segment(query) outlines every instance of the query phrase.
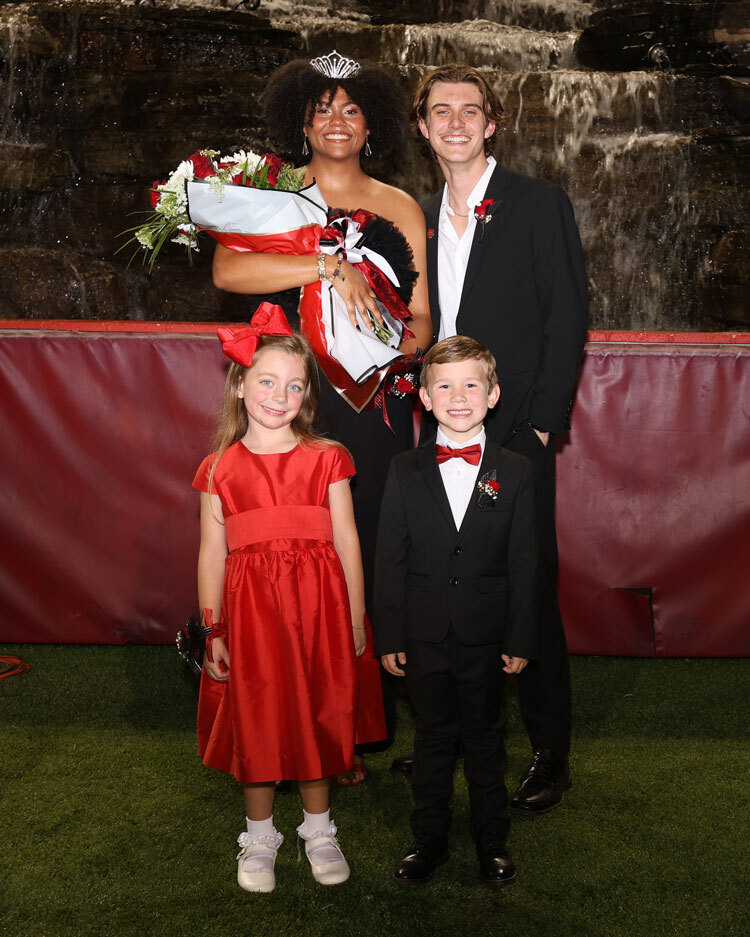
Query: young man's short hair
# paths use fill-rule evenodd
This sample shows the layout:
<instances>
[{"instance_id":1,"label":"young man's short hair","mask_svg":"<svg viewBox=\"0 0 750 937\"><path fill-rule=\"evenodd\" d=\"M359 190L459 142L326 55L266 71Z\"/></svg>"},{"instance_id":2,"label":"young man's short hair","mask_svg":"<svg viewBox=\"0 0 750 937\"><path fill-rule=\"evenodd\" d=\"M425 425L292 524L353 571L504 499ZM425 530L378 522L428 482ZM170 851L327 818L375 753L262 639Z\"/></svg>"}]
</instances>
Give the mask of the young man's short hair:
<instances>
[{"instance_id":1,"label":"young man's short hair","mask_svg":"<svg viewBox=\"0 0 750 937\"><path fill-rule=\"evenodd\" d=\"M484 141L485 156L490 155L494 150L498 122L503 118L503 108L496 93L482 73L473 67L459 64L447 64L437 68L423 78L416 91L414 101L414 111L418 119L425 120L427 115L427 102L430 92L435 84L441 82L452 84L463 83L472 83L481 91L483 110L487 123L495 122L496 128L492 135Z\"/></svg>"},{"instance_id":2,"label":"young man's short hair","mask_svg":"<svg viewBox=\"0 0 750 937\"><path fill-rule=\"evenodd\" d=\"M499 383L496 371L496 360L490 350L476 340L468 336L457 335L442 340L431 347L424 357L420 379L420 385L429 391L430 372L434 365L446 364L478 359L486 369L486 376L490 390Z\"/></svg>"}]
</instances>

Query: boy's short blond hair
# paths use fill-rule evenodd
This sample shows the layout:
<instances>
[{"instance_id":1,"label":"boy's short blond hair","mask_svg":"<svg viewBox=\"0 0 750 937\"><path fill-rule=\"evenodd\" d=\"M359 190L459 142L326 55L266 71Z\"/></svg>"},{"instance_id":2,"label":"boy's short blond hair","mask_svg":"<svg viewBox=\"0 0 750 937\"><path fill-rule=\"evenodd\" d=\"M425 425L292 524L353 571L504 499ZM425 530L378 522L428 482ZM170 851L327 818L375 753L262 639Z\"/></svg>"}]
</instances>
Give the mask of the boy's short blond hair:
<instances>
[{"instance_id":1,"label":"boy's short blond hair","mask_svg":"<svg viewBox=\"0 0 750 937\"><path fill-rule=\"evenodd\" d=\"M453 363L471 360L479 360L485 368L488 385L490 390L499 383L496 368L496 359L487 347L469 336L457 335L442 340L431 347L424 357L420 379L420 386L428 390L431 370L434 365Z\"/></svg>"}]
</instances>

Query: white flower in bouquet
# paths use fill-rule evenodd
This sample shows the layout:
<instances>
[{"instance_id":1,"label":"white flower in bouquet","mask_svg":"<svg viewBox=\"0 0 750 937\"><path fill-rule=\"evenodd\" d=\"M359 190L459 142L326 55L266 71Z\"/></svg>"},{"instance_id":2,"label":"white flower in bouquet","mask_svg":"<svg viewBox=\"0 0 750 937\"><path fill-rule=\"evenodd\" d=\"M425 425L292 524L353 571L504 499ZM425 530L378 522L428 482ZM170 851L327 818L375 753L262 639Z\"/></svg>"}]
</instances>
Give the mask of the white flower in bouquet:
<instances>
[{"instance_id":1,"label":"white flower in bouquet","mask_svg":"<svg viewBox=\"0 0 750 937\"><path fill-rule=\"evenodd\" d=\"M177 236L171 239L172 243L183 245L187 247L191 250L199 251L195 226L183 226L183 228ZM185 230L189 227L193 227L193 231Z\"/></svg>"},{"instance_id":2,"label":"white flower in bouquet","mask_svg":"<svg viewBox=\"0 0 750 937\"><path fill-rule=\"evenodd\" d=\"M252 176L258 168L261 161L261 157L252 151L247 151L241 150L230 156L222 157L221 163L227 162L234 163L231 169L232 177L244 172L247 176Z\"/></svg>"},{"instance_id":3,"label":"white flower in bouquet","mask_svg":"<svg viewBox=\"0 0 750 937\"><path fill-rule=\"evenodd\" d=\"M145 250L149 250L153 248L153 232L149 229L144 227L135 232L135 236L138 241Z\"/></svg>"},{"instance_id":4,"label":"white flower in bouquet","mask_svg":"<svg viewBox=\"0 0 750 937\"><path fill-rule=\"evenodd\" d=\"M259 155L249 150L239 150L231 155L221 156L220 150L202 149L178 165L164 181L154 183L151 189L152 210L144 223L129 229L122 233L132 235L123 247L134 242L144 251L143 259L150 271L158 254L167 240L187 247L189 260L192 251L198 249L198 236L201 229L190 219L187 189L188 183L195 181L205 182L221 203L227 185L260 189L275 189L292 192L297 191L304 185L304 168L297 169L272 154Z\"/></svg>"}]
</instances>

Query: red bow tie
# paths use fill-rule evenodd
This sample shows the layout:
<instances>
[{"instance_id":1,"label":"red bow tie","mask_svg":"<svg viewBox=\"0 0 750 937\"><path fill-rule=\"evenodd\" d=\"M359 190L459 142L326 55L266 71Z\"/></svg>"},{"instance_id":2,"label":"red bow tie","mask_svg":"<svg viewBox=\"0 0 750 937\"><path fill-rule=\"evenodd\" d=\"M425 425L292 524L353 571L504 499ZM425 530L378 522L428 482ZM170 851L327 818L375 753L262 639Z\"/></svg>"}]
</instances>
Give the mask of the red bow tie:
<instances>
[{"instance_id":1,"label":"red bow tie","mask_svg":"<svg viewBox=\"0 0 750 937\"><path fill-rule=\"evenodd\" d=\"M461 448L453 448L436 444L436 454L438 465L453 458L461 458L473 465L479 465L481 458L482 450L481 445L477 444Z\"/></svg>"}]
</instances>

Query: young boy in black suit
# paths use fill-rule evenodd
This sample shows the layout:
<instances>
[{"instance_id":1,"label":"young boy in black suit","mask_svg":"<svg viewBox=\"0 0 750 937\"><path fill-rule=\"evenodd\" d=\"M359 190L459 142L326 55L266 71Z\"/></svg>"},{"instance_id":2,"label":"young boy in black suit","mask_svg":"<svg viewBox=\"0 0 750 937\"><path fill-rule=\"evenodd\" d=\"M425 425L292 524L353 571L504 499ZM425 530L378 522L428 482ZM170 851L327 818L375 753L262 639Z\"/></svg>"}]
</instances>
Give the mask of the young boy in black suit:
<instances>
[{"instance_id":1,"label":"young boy in black suit","mask_svg":"<svg viewBox=\"0 0 750 937\"><path fill-rule=\"evenodd\" d=\"M476 843L481 880L504 885L517 875L505 845L509 827L502 703L504 674L518 674L535 655L538 629L537 564L532 473L529 460L500 447L485 436L483 421L500 396L494 357L482 344L466 336L453 336L434 345L424 358L419 397L438 422L437 437L392 459L379 520L375 575L375 650L387 672L404 678L417 717L412 782L415 805L411 820L415 840L393 875L399 884L421 884L431 880L435 867L447 860L452 780L460 740L469 790L472 835Z\"/></svg>"}]
</instances>

